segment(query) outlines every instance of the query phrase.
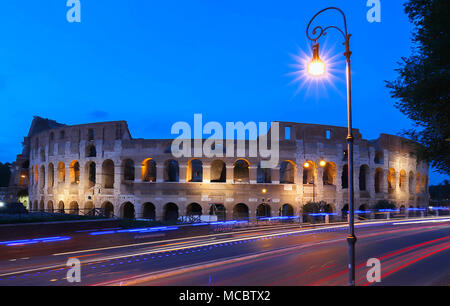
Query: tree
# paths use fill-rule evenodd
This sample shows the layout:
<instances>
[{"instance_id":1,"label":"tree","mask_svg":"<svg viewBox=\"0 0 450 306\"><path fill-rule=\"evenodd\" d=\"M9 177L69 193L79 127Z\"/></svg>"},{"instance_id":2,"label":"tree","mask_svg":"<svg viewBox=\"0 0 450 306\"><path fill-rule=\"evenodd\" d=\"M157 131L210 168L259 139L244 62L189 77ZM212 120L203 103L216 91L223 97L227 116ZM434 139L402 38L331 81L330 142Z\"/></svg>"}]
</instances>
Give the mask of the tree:
<instances>
[{"instance_id":1,"label":"tree","mask_svg":"<svg viewBox=\"0 0 450 306\"><path fill-rule=\"evenodd\" d=\"M449 101L450 89L449 63L450 59L450 41L449 37L450 21L447 14L450 10L450 0L409 0L405 5L405 12L415 27L412 38L413 45L412 56L403 58L397 71L399 75L396 81L386 82L392 97L396 99L395 106L404 114L414 122L414 128L403 132L420 145L416 149L419 159L426 160L441 173L450 174L450 105Z\"/></svg>"}]
</instances>

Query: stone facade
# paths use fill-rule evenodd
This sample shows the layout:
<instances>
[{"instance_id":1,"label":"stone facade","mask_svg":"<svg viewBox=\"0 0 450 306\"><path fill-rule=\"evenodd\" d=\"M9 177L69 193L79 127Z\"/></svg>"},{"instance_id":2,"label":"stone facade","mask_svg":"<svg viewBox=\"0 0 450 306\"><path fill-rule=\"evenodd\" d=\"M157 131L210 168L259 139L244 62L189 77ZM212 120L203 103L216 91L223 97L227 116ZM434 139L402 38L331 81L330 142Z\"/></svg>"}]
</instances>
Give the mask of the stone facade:
<instances>
[{"instance_id":1,"label":"stone facade","mask_svg":"<svg viewBox=\"0 0 450 306\"><path fill-rule=\"evenodd\" d=\"M29 135L23 141L23 152L18 156L13 168L11 187L13 193L28 188L29 202L32 210L64 210L74 213L86 213L94 208L103 209L109 214L122 217L150 218L160 220L191 214L209 214L211 209L219 210L224 218L231 219L247 214L251 218L260 215L296 215L300 213L303 205L310 201L326 201L339 216L348 202L346 144L347 129L342 127L284 122L280 122L280 160L278 167L264 171L258 167L260 160L256 158L174 158L170 151L171 139L132 139L126 121L105 122L68 126L35 116ZM354 168L355 210L362 206L368 208L381 199L391 200L402 208L426 206L429 200L428 187L428 164L416 161L410 141L397 136L382 134L374 141L364 140L356 128L354 134ZM265 208L261 210L262 202Z\"/></svg>"}]
</instances>

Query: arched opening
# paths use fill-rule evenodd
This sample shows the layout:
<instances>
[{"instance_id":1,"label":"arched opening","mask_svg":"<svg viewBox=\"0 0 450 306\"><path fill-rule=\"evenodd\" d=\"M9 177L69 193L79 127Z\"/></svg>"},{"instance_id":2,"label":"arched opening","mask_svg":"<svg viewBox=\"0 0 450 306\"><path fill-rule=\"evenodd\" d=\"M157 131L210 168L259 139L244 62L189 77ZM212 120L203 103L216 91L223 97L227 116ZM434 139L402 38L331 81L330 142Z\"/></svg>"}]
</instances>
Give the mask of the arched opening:
<instances>
[{"instance_id":1,"label":"arched opening","mask_svg":"<svg viewBox=\"0 0 450 306\"><path fill-rule=\"evenodd\" d=\"M417 194L420 193L420 186L421 174L418 172L416 176L416 192Z\"/></svg>"},{"instance_id":2,"label":"arched opening","mask_svg":"<svg viewBox=\"0 0 450 306\"><path fill-rule=\"evenodd\" d=\"M42 165L40 168L39 186L42 190L45 186L45 167Z\"/></svg>"},{"instance_id":3,"label":"arched opening","mask_svg":"<svg viewBox=\"0 0 450 306\"><path fill-rule=\"evenodd\" d=\"M403 216L405 215L406 210L404 205L401 205L399 210L399 214Z\"/></svg>"},{"instance_id":4,"label":"arched opening","mask_svg":"<svg viewBox=\"0 0 450 306\"><path fill-rule=\"evenodd\" d=\"M411 171L410 170L409 177L409 182L408 180L409 188L409 192L410 194L414 194L414 173Z\"/></svg>"},{"instance_id":5,"label":"arched opening","mask_svg":"<svg viewBox=\"0 0 450 306\"><path fill-rule=\"evenodd\" d=\"M367 205L363 204L361 205L360 205L358 210L361 211L358 215L359 215L359 219L369 219L369 214Z\"/></svg>"},{"instance_id":6,"label":"arched opening","mask_svg":"<svg viewBox=\"0 0 450 306\"><path fill-rule=\"evenodd\" d=\"M155 220L155 208L154 204L153 204L149 202L143 204L143 217L144 219Z\"/></svg>"},{"instance_id":7,"label":"arched opening","mask_svg":"<svg viewBox=\"0 0 450 306\"><path fill-rule=\"evenodd\" d=\"M296 164L291 161L283 161L280 165L280 184L294 184L295 182L295 170Z\"/></svg>"},{"instance_id":8,"label":"arched opening","mask_svg":"<svg viewBox=\"0 0 450 306\"><path fill-rule=\"evenodd\" d=\"M268 184L272 183L271 176L271 168L261 168L261 162L258 163L257 172L257 183L263 183Z\"/></svg>"},{"instance_id":9,"label":"arched opening","mask_svg":"<svg viewBox=\"0 0 450 306\"><path fill-rule=\"evenodd\" d=\"M368 182L369 176L369 169L368 165L362 165L360 166L359 179L359 187L360 191L367 191Z\"/></svg>"},{"instance_id":10,"label":"arched opening","mask_svg":"<svg viewBox=\"0 0 450 306\"><path fill-rule=\"evenodd\" d=\"M424 174L422 174L421 187L421 191L424 192L425 192L426 183L426 179Z\"/></svg>"},{"instance_id":11,"label":"arched opening","mask_svg":"<svg viewBox=\"0 0 450 306\"><path fill-rule=\"evenodd\" d=\"M327 162L323 169L323 185L335 185L336 178L337 174L336 166L335 164L331 162Z\"/></svg>"},{"instance_id":12,"label":"arched opening","mask_svg":"<svg viewBox=\"0 0 450 306\"><path fill-rule=\"evenodd\" d=\"M304 185L309 184L313 185L315 182L315 171L316 167L314 162L310 161L306 161L303 165L303 183Z\"/></svg>"},{"instance_id":13,"label":"arched opening","mask_svg":"<svg viewBox=\"0 0 450 306\"><path fill-rule=\"evenodd\" d=\"M48 200L47 207L47 212L52 213L54 212L53 202L50 200L49 202Z\"/></svg>"},{"instance_id":14,"label":"arched opening","mask_svg":"<svg viewBox=\"0 0 450 306\"><path fill-rule=\"evenodd\" d=\"M240 204L236 204L233 209L233 219L236 220L248 220L249 218L249 210L247 205L242 203L238 203Z\"/></svg>"},{"instance_id":15,"label":"arched opening","mask_svg":"<svg viewBox=\"0 0 450 306\"><path fill-rule=\"evenodd\" d=\"M374 181L375 193L381 193L382 191L383 174L383 170L381 168L377 168L375 171L375 177Z\"/></svg>"},{"instance_id":16,"label":"arched opening","mask_svg":"<svg viewBox=\"0 0 450 306\"><path fill-rule=\"evenodd\" d=\"M401 191L406 192L406 172L405 170L401 170L400 172L399 183L399 188Z\"/></svg>"},{"instance_id":17,"label":"arched opening","mask_svg":"<svg viewBox=\"0 0 450 306\"><path fill-rule=\"evenodd\" d=\"M48 166L48 187L53 188L54 186L54 168L53 163L50 163Z\"/></svg>"},{"instance_id":18,"label":"arched opening","mask_svg":"<svg viewBox=\"0 0 450 306\"><path fill-rule=\"evenodd\" d=\"M280 209L279 214L281 216L294 216L294 209L292 205L288 204L284 204Z\"/></svg>"},{"instance_id":19,"label":"arched opening","mask_svg":"<svg viewBox=\"0 0 450 306\"><path fill-rule=\"evenodd\" d=\"M58 204L58 212L62 214L66 213L65 212L64 202L62 201L61 200Z\"/></svg>"},{"instance_id":20,"label":"arched opening","mask_svg":"<svg viewBox=\"0 0 450 306\"><path fill-rule=\"evenodd\" d=\"M94 162L90 161L91 162L86 163L86 174L87 178L86 183L86 187L90 188L95 186L96 182L96 165Z\"/></svg>"},{"instance_id":21,"label":"arched opening","mask_svg":"<svg viewBox=\"0 0 450 306\"><path fill-rule=\"evenodd\" d=\"M382 151L377 151L375 152L374 163L377 164L383 164L384 162L384 155Z\"/></svg>"},{"instance_id":22,"label":"arched opening","mask_svg":"<svg viewBox=\"0 0 450 306\"><path fill-rule=\"evenodd\" d=\"M218 221L222 221L226 220L226 209L224 205L222 204L212 204L210 208L210 210L209 214L212 215L216 215Z\"/></svg>"},{"instance_id":23,"label":"arched opening","mask_svg":"<svg viewBox=\"0 0 450 306\"><path fill-rule=\"evenodd\" d=\"M65 181L65 166L64 162L59 162L58 165L58 183L64 183Z\"/></svg>"},{"instance_id":24,"label":"arched opening","mask_svg":"<svg viewBox=\"0 0 450 306\"><path fill-rule=\"evenodd\" d=\"M130 159L125 159L123 162L122 166L123 168L123 179L126 181L134 181L135 179L135 170L134 161Z\"/></svg>"},{"instance_id":25,"label":"arched opening","mask_svg":"<svg viewBox=\"0 0 450 306\"><path fill-rule=\"evenodd\" d=\"M349 165L345 164L342 169L341 179L341 183L342 189L348 189L349 183L348 178L348 166Z\"/></svg>"},{"instance_id":26,"label":"arched opening","mask_svg":"<svg viewBox=\"0 0 450 306\"><path fill-rule=\"evenodd\" d=\"M19 182L19 186L23 187L27 186L29 181L29 177L28 170L22 170L20 174Z\"/></svg>"},{"instance_id":27,"label":"arched opening","mask_svg":"<svg viewBox=\"0 0 450 306\"><path fill-rule=\"evenodd\" d=\"M103 187L106 188L114 188L114 164L112 160L108 159L109 160L105 160L102 165L102 171Z\"/></svg>"},{"instance_id":28,"label":"arched opening","mask_svg":"<svg viewBox=\"0 0 450 306\"><path fill-rule=\"evenodd\" d=\"M188 205L186 209L186 215L189 216L198 216L202 215L202 207L197 203L192 203Z\"/></svg>"},{"instance_id":29,"label":"arched opening","mask_svg":"<svg viewBox=\"0 0 450 306\"><path fill-rule=\"evenodd\" d=\"M95 157L97 156L96 149L95 145L91 144L86 147L86 153L85 153L87 158L91 157Z\"/></svg>"},{"instance_id":30,"label":"arched opening","mask_svg":"<svg viewBox=\"0 0 450 306\"><path fill-rule=\"evenodd\" d=\"M114 215L114 207L112 203L108 202L104 202L102 205L103 215L108 218L112 218Z\"/></svg>"},{"instance_id":31,"label":"arched opening","mask_svg":"<svg viewBox=\"0 0 450 306\"><path fill-rule=\"evenodd\" d=\"M198 159L192 159L188 161L187 168L187 181L190 182L202 182L203 180L203 170L202 161Z\"/></svg>"},{"instance_id":32,"label":"arched opening","mask_svg":"<svg viewBox=\"0 0 450 306\"><path fill-rule=\"evenodd\" d=\"M39 181L39 172L38 165L35 165L34 170L34 182L36 185Z\"/></svg>"},{"instance_id":33,"label":"arched opening","mask_svg":"<svg viewBox=\"0 0 450 306\"><path fill-rule=\"evenodd\" d=\"M123 204L121 210L121 214L123 219L134 219L135 217L135 210L134 206L131 202L127 202Z\"/></svg>"},{"instance_id":34,"label":"arched opening","mask_svg":"<svg viewBox=\"0 0 450 306\"><path fill-rule=\"evenodd\" d=\"M389 168L388 173L387 179L388 187L388 192L390 193L394 193L396 184L395 185L396 178L396 174L394 169L393 168Z\"/></svg>"},{"instance_id":35,"label":"arched opening","mask_svg":"<svg viewBox=\"0 0 450 306\"><path fill-rule=\"evenodd\" d=\"M69 170L70 170L70 180L71 184L79 184L80 178L80 166L78 162L78 161L75 160L71 162Z\"/></svg>"},{"instance_id":36,"label":"arched opening","mask_svg":"<svg viewBox=\"0 0 450 306\"><path fill-rule=\"evenodd\" d=\"M157 174L156 167L156 162L152 159L150 158L143 160L141 172L142 176L142 181L152 182L156 182L156 172Z\"/></svg>"},{"instance_id":37,"label":"arched opening","mask_svg":"<svg viewBox=\"0 0 450 306\"><path fill-rule=\"evenodd\" d=\"M221 160L214 160L211 164L211 182L226 182L226 167L225 163Z\"/></svg>"},{"instance_id":38,"label":"arched opening","mask_svg":"<svg viewBox=\"0 0 450 306\"><path fill-rule=\"evenodd\" d=\"M242 159L238 159L234 164L233 172L234 182L237 183L248 183L249 181L249 164L246 160Z\"/></svg>"},{"instance_id":39,"label":"arched opening","mask_svg":"<svg viewBox=\"0 0 450 306\"><path fill-rule=\"evenodd\" d=\"M256 213L257 218L258 217L271 217L271 208L269 204L263 203L259 205L258 205Z\"/></svg>"},{"instance_id":40,"label":"arched opening","mask_svg":"<svg viewBox=\"0 0 450 306\"><path fill-rule=\"evenodd\" d=\"M45 205L43 200L41 200L39 204L39 211L44 212L45 210Z\"/></svg>"},{"instance_id":41,"label":"arched opening","mask_svg":"<svg viewBox=\"0 0 450 306\"><path fill-rule=\"evenodd\" d=\"M69 213L74 215L78 215L79 213L79 206L77 202L75 201L74 201L70 203L69 208Z\"/></svg>"},{"instance_id":42,"label":"arched opening","mask_svg":"<svg viewBox=\"0 0 450 306\"><path fill-rule=\"evenodd\" d=\"M40 160L41 162L45 162L46 161L45 156L45 152L43 148L41 148L40 151Z\"/></svg>"},{"instance_id":43,"label":"arched opening","mask_svg":"<svg viewBox=\"0 0 450 306\"><path fill-rule=\"evenodd\" d=\"M178 220L179 214L179 210L177 205L173 203L167 203L164 207L164 220L167 222L175 222Z\"/></svg>"},{"instance_id":44,"label":"arched opening","mask_svg":"<svg viewBox=\"0 0 450 306\"><path fill-rule=\"evenodd\" d=\"M85 203L84 210L84 214L88 216L94 216L95 214L94 203L91 201L89 201Z\"/></svg>"},{"instance_id":45,"label":"arched opening","mask_svg":"<svg viewBox=\"0 0 450 306\"><path fill-rule=\"evenodd\" d=\"M165 162L164 177L164 181L169 182L178 182L179 180L179 166L177 161L172 159Z\"/></svg>"}]
</instances>

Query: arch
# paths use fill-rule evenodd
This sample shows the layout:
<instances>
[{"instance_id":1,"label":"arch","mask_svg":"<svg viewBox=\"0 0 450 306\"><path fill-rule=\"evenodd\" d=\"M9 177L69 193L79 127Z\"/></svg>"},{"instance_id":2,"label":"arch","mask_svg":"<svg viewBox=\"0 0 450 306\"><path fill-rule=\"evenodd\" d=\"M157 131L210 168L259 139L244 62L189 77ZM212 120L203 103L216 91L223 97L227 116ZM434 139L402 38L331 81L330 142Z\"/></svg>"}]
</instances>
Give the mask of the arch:
<instances>
[{"instance_id":1,"label":"arch","mask_svg":"<svg viewBox=\"0 0 450 306\"><path fill-rule=\"evenodd\" d=\"M337 169L336 165L332 162L327 162L323 169L323 185L335 185L337 173Z\"/></svg>"},{"instance_id":2,"label":"arch","mask_svg":"<svg viewBox=\"0 0 450 306\"><path fill-rule=\"evenodd\" d=\"M420 185L421 176L420 172L417 172L416 177L416 192L417 194L420 193L420 189L421 183Z\"/></svg>"},{"instance_id":3,"label":"arch","mask_svg":"<svg viewBox=\"0 0 450 306\"><path fill-rule=\"evenodd\" d=\"M51 213L55 212L54 211L53 201L49 200L47 204L47 212Z\"/></svg>"},{"instance_id":4,"label":"arch","mask_svg":"<svg viewBox=\"0 0 450 306\"><path fill-rule=\"evenodd\" d=\"M391 168L389 168L388 171L387 181L388 185L388 191L389 193L393 193L395 191L396 183L395 184L396 178L396 174L395 169Z\"/></svg>"},{"instance_id":5,"label":"arch","mask_svg":"<svg viewBox=\"0 0 450 306\"><path fill-rule=\"evenodd\" d=\"M425 174L422 174L421 187L421 191L424 192L425 192L426 182Z\"/></svg>"},{"instance_id":6,"label":"arch","mask_svg":"<svg viewBox=\"0 0 450 306\"><path fill-rule=\"evenodd\" d=\"M156 170L156 162L151 158L147 158L142 162L142 166L141 171L142 181L152 182L156 182L157 171Z\"/></svg>"},{"instance_id":7,"label":"arch","mask_svg":"<svg viewBox=\"0 0 450 306\"><path fill-rule=\"evenodd\" d=\"M408 183L409 187L409 192L410 194L414 194L414 175L413 171L410 171L409 174L409 179Z\"/></svg>"},{"instance_id":8,"label":"arch","mask_svg":"<svg viewBox=\"0 0 450 306\"><path fill-rule=\"evenodd\" d=\"M249 162L244 159L239 159L234 162L233 172L234 182L237 183L248 183L249 181Z\"/></svg>"},{"instance_id":9,"label":"arch","mask_svg":"<svg viewBox=\"0 0 450 306\"><path fill-rule=\"evenodd\" d=\"M400 172L399 181L399 189L404 192L406 191L406 171L402 169Z\"/></svg>"},{"instance_id":10,"label":"arch","mask_svg":"<svg viewBox=\"0 0 450 306\"><path fill-rule=\"evenodd\" d=\"M97 155L96 148L94 144L90 144L86 146L86 149L85 154L87 158L94 157L98 156Z\"/></svg>"},{"instance_id":11,"label":"arch","mask_svg":"<svg viewBox=\"0 0 450 306\"><path fill-rule=\"evenodd\" d=\"M243 203L237 203L233 208L233 219L236 220L248 220L249 218L249 209L247 205Z\"/></svg>"},{"instance_id":12,"label":"arch","mask_svg":"<svg viewBox=\"0 0 450 306\"><path fill-rule=\"evenodd\" d=\"M315 175L316 165L314 162L310 161L306 161L303 165L303 184L315 184Z\"/></svg>"},{"instance_id":13,"label":"arch","mask_svg":"<svg viewBox=\"0 0 450 306\"><path fill-rule=\"evenodd\" d=\"M210 176L211 174L211 182L226 182L226 167L225 162L224 162L221 160L214 160L211 164L211 170Z\"/></svg>"},{"instance_id":14,"label":"arch","mask_svg":"<svg viewBox=\"0 0 450 306\"><path fill-rule=\"evenodd\" d=\"M80 166L78 161L74 160L73 160L70 165L70 169L69 167L70 173L70 182L73 184L79 184L80 178Z\"/></svg>"},{"instance_id":15,"label":"arch","mask_svg":"<svg viewBox=\"0 0 450 306\"><path fill-rule=\"evenodd\" d=\"M48 168L48 178L47 183L48 181L48 187L54 187L54 167L53 163L49 163Z\"/></svg>"},{"instance_id":16,"label":"arch","mask_svg":"<svg viewBox=\"0 0 450 306\"><path fill-rule=\"evenodd\" d=\"M376 168L375 173L374 185L375 189L375 193L381 193L383 190L382 186L383 178L383 170L380 168Z\"/></svg>"},{"instance_id":17,"label":"arch","mask_svg":"<svg viewBox=\"0 0 450 306\"><path fill-rule=\"evenodd\" d=\"M86 163L85 168L86 177L87 177L86 183L86 187L89 188L94 187L96 183L96 166L95 162L90 161Z\"/></svg>"},{"instance_id":18,"label":"arch","mask_svg":"<svg viewBox=\"0 0 450 306\"><path fill-rule=\"evenodd\" d=\"M348 215L349 210L349 206L350 205L346 204L342 207L341 212L342 219L346 220Z\"/></svg>"},{"instance_id":19,"label":"arch","mask_svg":"<svg viewBox=\"0 0 450 306\"><path fill-rule=\"evenodd\" d=\"M209 215L216 215L218 221L222 221L226 220L226 207L222 204L212 204L210 208Z\"/></svg>"},{"instance_id":20,"label":"arch","mask_svg":"<svg viewBox=\"0 0 450 306\"><path fill-rule=\"evenodd\" d=\"M167 182L178 182L179 180L179 166L178 161L171 159L169 160L167 160L164 165L164 181Z\"/></svg>"},{"instance_id":21,"label":"arch","mask_svg":"<svg viewBox=\"0 0 450 306\"><path fill-rule=\"evenodd\" d=\"M79 206L77 202L75 201L74 201L70 203L69 209L69 213L74 215L78 215L79 213Z\"/></svg>"},{"instance_id":22,"label":"arch","mask_svg":"<svg viewBox=\"0 0 450 306\"><path fill-rule=\"evenodd\" d=\"M45 205L43 200L42 199L39 203L39 211L44 212L45 210Z\"/></svg>"},{"instance_id":23,"label":"arch","mask_svg":"<svg viewBox=\"0 0 450 306\"><path fill-rule=\"evenodd\" d=\"M296 165L295 163L289 160L284 160L280 165L280 184L293 184L295 183Z\"/></svg>"},{"instance_id":24,"label":"arch","mask_svg":"<svg viewBox=\"0 0 450 306\"><path fill-rule=\"evenodd\" d=\"M261 168L261 162L258 163L257 172L257 183L263 183L268 184L272 183L271 176L271 168Z\"/></svg>"},{"instance_id":25,"label":"arch","mask_svg":"<svg viewBox=\"0 0 450 306\"><path fill-rule=\"evenodd\" d=\"M58 204L58 213L60 213L64 214L65 212L64 202L62 201L61 200Z\"/></svg>"},{"instance_id":26,"label":"arch","mask_svg":"<svg viewBox=\"0 0 450 306\"><path fill-rule=\"evenodd\" d=\"M135 210L134 205L130 202L125 202L121 207L121 218L126 219L134 219L135 217Z\"/></svg>"},{"instance_id":27,"label":"arch","mask_svg":"<svg viewBox=\"0 0 450 306\"><path fill-rule=\"evenodd\" d=\"M141 216L145 219L155 220L156 211L155 206L153 203L147 202L143 204L143 216Z\"/></svg>"},{"instance_id":28,"label":"arch","mask_svg":"<svg viewBox=\"0 0 450 306\"><path fill-rule=\"evenodd\" d=\"M108 201L102 204L103 215L108 218L112 218L114 215L114 207L112 203Z\"/></svg>"},{"instance_id":29,"label":"arch","mask_svg":"<svg viewBox=\"0 0 450 306\"><path fill-rule=\"evenodd\" d=\"M58 176L57 174L58 179L58 183L64 183L65 181L65 166L64 162L59 162L58 165L58 170L57 168Z\"/></svg>"},{"instance_id":30,"label":"arch","mask_svg":"<svg viewBox=\"0 0 450 306\"><path fill-rule=\"evenodd\" d=\"M197 203L191 203L187 206L186 210L186 214L187 216L191 216L195 215L197 216L202 215L202 206Z\"/></svg>"},{"instance_id":31,"label":"arch","mask_svg":"<svg viewBox=\"0 0 450 306\"><path fill-rule=\"evenodd\" d=\"M282 216L294 216L294 207L290 204L286 204L282 205L279 211L279 215Z\"/></svg>"},{"instance_id":32,"label":"arch","mask_svg":"<svg viewBox=\"0 0 450 306\"><path fill-rule=\"evenodd\" d=\"M45 156L45 151L42 147L39 151L40 155L40 160L41 162L45 162L46 161Z\"/></svg>"},{"instance_id":33,"label":"arch","mask_svg":"<svg viewBox=\"0 0 450 306\"><path fill-rule=\"evenodd\" d=\"M40 188L43 189L45 186L45 167L43 164L40 168L40 172L39 183Z\"/></svg>"},{"instance_id":34,"label":"arch","mask_svg":"<svg viewBox=\"0 0 450 306\"><path fill-rule=\"evenodd\" d=\"M259 217L271 217L271 209L270 205L266 203L261 203L263 204L258 205L256 212L256 216Z\"/></svg>"},{"instance_id":35,"label":"arch","mask_svg":"<svg viewBox=\"0 0 450 306\"><path fill-rule=\"evenodd\" d=\"M342 169L341 180L341 185L342 189L348 189L349 183L348 169L348 165L346 164L345 164Z\"/></svg>"},{"instance_id":36,"label":"arch","mask_svg":"<svg viewBox=\"0 0 450 306\"><path fill-rule=\"evenodd\" d=\"M34 183L37 184L39 180L39 171L37 163L34 168Z\"/></svg>"},{"instance_id":37,"label":"arch","mask_svg":"<svg viewBox=\"0 0 450 306\"><path fill-rule=\"evenodd\" d=\"M23 187L27 185L28 185L29 179L28 170L24 170L20 172L19 185L19 186Z\"/></svg>"},{"instance_id":38,"label":"arch","mask_svg":"<svg viewBox=\"0 0 450 306\"><path fill-rule=\"evenodd\" d=\"M405 205L401 205L400 207L399 214L401 215L405 215L406 211Z\"/></svg>"},{"instance_id":39,"label":"arch","mask_svg":"<svg viewBox=\"0 0 450 306\"><path fill-rule=\"evenodd\" d=\"M108 159L103 162L102 167L102 186L105 188L110 188L108 189L114 188L114 181L115 177L114 168L114 163L112 160Z\"/></svg>"},{"instance_id":40,"label":"arch","mask_svg":"<svg viewBox=\"0 0 450 306\"><path fill-rule=\"evenodd\" d=\"M84 215L92 216L95 215L95 211L94 208L95 210L94 203L91 201L89 201L85 203L84 208Z\"/></svg>"},{"instance_id":41,"label":"arch","mask_svg":"<svg viewBox=\"0 0 450 306\"><path fill-rule=\"evenodd\" d=\"M126 181L134 181L135 179L135 165L133 160L129 159L125 159L122 163L123 175L123 179Z\"/></svg>"},{"instance_id":42,"label":"arch","mask_svg":"<svg viewBox=\"0 0 450 306\"><path fill-rule=\"evenodd\" d=\"M164 205L164 221L171 222L176 222L178 219L179 215L179 211L178 206L174 203L168 203Z\"/></svg>"},{"instance_id":43,"label":"arch","mask_svg":"<svg viewBox=\"0 0 450 306\"><path fill-rule=\"evenodd\" d=\"M382 151L380 150L379 150L375 152L374 161L375 164L383 164L384 162L384 155Z\"/></svg>"},{"instance_id":44,"label":"arch","mask_svg":"<svg viewBox=\"0 0 450 306\"><path fill-rule=\"evenodd\" d=\"M368 165L365 164L360 166L359 179L359 187L360 191L367 191L368 182L369 178L369 169Z\"/></svg>"},{"instance_id":45,"label":"arch","mask_svg":"<svg viewBox=\"0 0 450 306\"><path fill-rule=\"evenodd\" d=\"M199 159L192 159L188 161L187 166L187 182L202 182L203 180L203 168L202 161Z\"/></svg>"}]
</instances>

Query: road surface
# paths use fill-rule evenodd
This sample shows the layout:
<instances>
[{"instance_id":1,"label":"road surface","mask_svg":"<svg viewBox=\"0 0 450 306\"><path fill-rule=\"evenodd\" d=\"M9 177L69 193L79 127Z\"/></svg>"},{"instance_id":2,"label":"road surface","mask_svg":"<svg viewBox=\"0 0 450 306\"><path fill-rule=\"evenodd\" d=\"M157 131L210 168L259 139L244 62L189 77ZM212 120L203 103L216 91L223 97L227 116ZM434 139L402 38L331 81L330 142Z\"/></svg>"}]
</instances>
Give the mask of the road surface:
<instances>
[{"instance_id":1,"label":"road surface","mask_svg":"<svg viewBox=\"0 0 450 306\"><path fill-rule=\"evenodd\" d=\"M236 233L224 233L191 238L175 239L154 243L145 243L39 256L13 259L0 262L0 285L92 285L215 286L222 285L227 286L348 285L348 268L347 225L331 225L314 229L303 229L296 226L276 227L264 230L258 229L246 230ZM450 218L435 218L433 219L385 220L356 224L356 231L358 239L356 246L357 285L450 285ZM381 283L368 283L366 276L368 269L365 264L369 258L378 258L381 263ZM68 269L66 263L69 258L78 258L81 262L81 283L70 283L66 280Z\"/></svg>"}]
</instances>

